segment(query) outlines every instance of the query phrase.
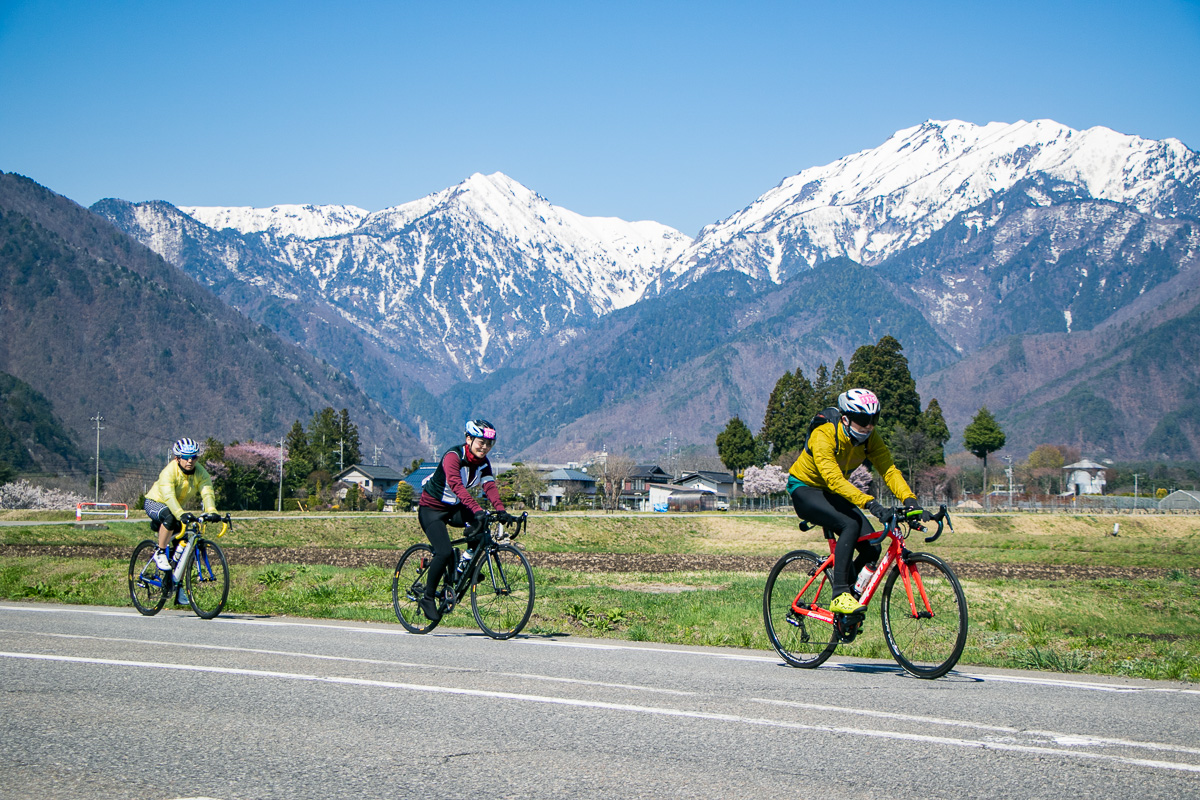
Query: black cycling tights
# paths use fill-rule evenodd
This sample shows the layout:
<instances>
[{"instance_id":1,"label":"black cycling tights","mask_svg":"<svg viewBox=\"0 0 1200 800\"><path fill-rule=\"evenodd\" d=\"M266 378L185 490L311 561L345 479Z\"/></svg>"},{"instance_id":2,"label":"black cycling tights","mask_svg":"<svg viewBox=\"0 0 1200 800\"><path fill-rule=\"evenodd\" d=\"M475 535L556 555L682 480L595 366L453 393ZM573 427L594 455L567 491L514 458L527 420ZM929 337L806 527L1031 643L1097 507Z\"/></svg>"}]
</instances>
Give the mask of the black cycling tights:
<instances>
[{"instance_id":1,"label":"black cycling tights","mask_svg":"<svg viewBox=\"0 0 1200 800\"><path fill-rule=\"evenodd\" d=\"M858 538L874 530L862 511L848 500L834 493L814 487L799 486L790 494L797 516L819 527L831 530L837 537L834 559L832 598L850 591L856 576L863 566L877 560L882 552L879 543L857 543ZM860 556L851 560L856 548Z\"/></svg>"},{"instance_id":2,"label":"black cycling tights","mask_svg":"<svg viewBox=\"0 0 1200 800\"><path fill-rule=\"evenodd\" d=\"M474 514L462 504L449 509L440 511L426 506L418 506L418 521L435 552L426 573L427 576L441 576L447 562L453 555L448 526L463 528L474 520ZM427 577L426 584L426 597L433 598L438 580Z\"/></svg>"}]
</instances>

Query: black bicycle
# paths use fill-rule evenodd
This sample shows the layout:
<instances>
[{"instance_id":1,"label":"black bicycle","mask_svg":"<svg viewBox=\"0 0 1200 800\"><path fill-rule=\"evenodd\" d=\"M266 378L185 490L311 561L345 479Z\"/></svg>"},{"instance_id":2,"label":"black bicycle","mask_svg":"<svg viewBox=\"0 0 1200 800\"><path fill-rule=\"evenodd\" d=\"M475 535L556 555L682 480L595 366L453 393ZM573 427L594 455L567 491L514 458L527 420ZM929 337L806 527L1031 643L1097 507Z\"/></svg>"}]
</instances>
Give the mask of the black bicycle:
<instances>
[{"instance_id":1,"label":"black bicycle","mask_svg":"<svg viewBox=\"0 0 1200 800\"><path fill-rule=\"evenodd\" d=\"M183 588L186 598L180 598L181 604L186 602L201 619L213 619L222 611L227 599L230 581L228 564L224 553L215 540L233 527L230 515L205 514L202 518L185 512L181 518L184 528L171 539L172 570L160 570L154 558L158 543L147 538L136 546L129 563L129 594L134 605L141 614L151 616L159 612L171 594ZM205 524L220 522L221 531L213 538L204 537ZM176 546L177 541L183 544L182 550Z\"/></svg>"},{"instance_id":2,"label":"black bicycle","mask_svg":"<svg viewBox=\"0 0 1200 800\"><path fill-rule=\"evenodd\" d=\"M433 578L442 582L434 595L443 618L469 593L473 615L480 629L494 639L507 639L517 635L527 623L533 610L535 591L532 569L526 557L512 541L525 529L528 515L523 513L507 530L496 513L487 514L481 530L471 531L471 536L453 540L454 556L447 564L445 575ZM427 619L420 609L419 602L425 594L428 567L434 555L429 543L419 543L408 548L397 563L392 586L393 605L399 622L410 632L422 634L433 630L440 622ZM471 555L464 565L458 545L465 545Z\"/></svg>"}]
</instances>

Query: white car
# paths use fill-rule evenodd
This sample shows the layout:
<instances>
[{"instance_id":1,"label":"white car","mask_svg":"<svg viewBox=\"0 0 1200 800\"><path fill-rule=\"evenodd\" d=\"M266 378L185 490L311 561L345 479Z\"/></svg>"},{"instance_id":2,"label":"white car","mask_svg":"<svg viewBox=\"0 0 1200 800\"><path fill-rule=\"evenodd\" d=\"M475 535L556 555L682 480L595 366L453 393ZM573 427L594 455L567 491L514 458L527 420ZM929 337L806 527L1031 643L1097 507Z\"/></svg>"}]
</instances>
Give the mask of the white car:
<instances>
[{"instance_id":1,"label":"white car","mask_svg":"<svg viewBox=\"0 0 1200 800\"><path fill-rule=\"evenodd\" d=\"M722 500L718 500L715 504L716 510L723 511L729 511L729 502Z\"/></svg>"}]
</instances>

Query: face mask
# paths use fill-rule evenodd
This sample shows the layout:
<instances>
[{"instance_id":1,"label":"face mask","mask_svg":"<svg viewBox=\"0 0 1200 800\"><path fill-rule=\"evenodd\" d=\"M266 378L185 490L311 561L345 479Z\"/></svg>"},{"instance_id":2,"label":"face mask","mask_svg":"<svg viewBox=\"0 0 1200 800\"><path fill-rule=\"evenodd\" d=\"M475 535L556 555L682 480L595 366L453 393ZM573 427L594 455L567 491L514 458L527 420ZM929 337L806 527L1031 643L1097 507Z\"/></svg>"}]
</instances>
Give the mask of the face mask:
<instances>
[{"instance_id":1,"label":"face mask","mask_svg":"<svg viewBox=\"0 0 1200 800\"><path fill-rule=\"evenodd\" d=\"M864 432L856 432L851 426L848 421L843 420L842 426L843 430L847 436L854 444L859 445L863 444L870 438L870 431Z\"/></svg>"}]
</instances>

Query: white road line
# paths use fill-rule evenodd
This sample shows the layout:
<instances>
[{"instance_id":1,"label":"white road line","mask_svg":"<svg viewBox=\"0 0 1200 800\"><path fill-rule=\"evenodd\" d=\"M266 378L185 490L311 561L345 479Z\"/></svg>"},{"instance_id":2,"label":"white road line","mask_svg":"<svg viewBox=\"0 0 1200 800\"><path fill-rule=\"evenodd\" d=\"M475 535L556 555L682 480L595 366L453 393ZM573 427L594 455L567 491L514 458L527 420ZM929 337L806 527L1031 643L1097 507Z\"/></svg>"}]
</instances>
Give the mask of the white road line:
<instances>
[{"instance_id":1,"label":"white road line","mask_svg":"<svg viewBox=\"0 0 1200 800\"><path fill-rule=\"evenodd\" d=\"M1047 738L1062 746L1121 746L1200 755L1200 748L1188 747L1168 744L1098 737L1094 736L981 724L969 721L905 714L868 709L861 709L751 697L752 702L826 712L833 712L936 725L967 728L975 730Z\"/></svg>"},{"instance_id":2,"label":"white road line","mask_svg":"<svg viewBox=\"0 0 1200 800\"><path fill-rule=\"evenodd\" d=\"M949 676L984 682L1014 683L1057 687L1079 690L1121 693L1141 693L1150 692L1200 696L1200 690L1163 686L1141 686L1094 682L1037 676L1024 676L962 671L954 670ZM510 641L515 644L617 651L663 653L729 660L777 664L782 663L778 657L696 650L692 649L633 645L598 641L559 641L529 638L517 638ZM414 636L401 628L372 627L270 619L242 619L218 617L211 622L224 624L275 627L297 627L392 636ZM157 620L169 620L175 617L144 617L134 611L30 605L26 606L0 606L0 611L29 611L45 613L66 613L132 617L152 623ZM858 666L854 664L827 664L820 667L818 671L853 670ZM428 637L464 635L457 633L435 631L424 636ZM883 664L882 668L902 672L901 668Z\"/></svg>"},{"instance_id":3,"label":"white road line","mask_svg":"<svg viewBox=\"0 0 1200 800\"><path fill-rule=\"evenodd\" d=\"M26 653L0 652L0 657L93 665L196 672L316 682L437 694L444 694L642 714L795 730L799 730L956 747L1078 759L1145 767L1160 770L1200 773L1200 764L1175 763L996 741L982 741L878 730L807 724L710 712L583 700L506 692L327 676L192 665L168 664Z\"/></svg>"},{"instance_id":4,"label":"white road line","mask_svg":"<svg viewBox=\"0 0 1200 800\"><path fill-rule=\"evenodd\" d=\"M0 633L17 633L57 638L90 640L189 649L222 651L363 664L432 670L460 674L483 674L506 678L514 678L571 684L682 696L696 696L696 692L669 689L526 673L502 672L462 666L351 657L299 652L205 644L183 643L178 642L89 635L0 630Z\"/></svg>"}]
</instances>

